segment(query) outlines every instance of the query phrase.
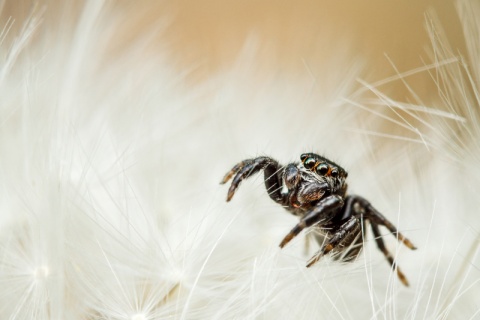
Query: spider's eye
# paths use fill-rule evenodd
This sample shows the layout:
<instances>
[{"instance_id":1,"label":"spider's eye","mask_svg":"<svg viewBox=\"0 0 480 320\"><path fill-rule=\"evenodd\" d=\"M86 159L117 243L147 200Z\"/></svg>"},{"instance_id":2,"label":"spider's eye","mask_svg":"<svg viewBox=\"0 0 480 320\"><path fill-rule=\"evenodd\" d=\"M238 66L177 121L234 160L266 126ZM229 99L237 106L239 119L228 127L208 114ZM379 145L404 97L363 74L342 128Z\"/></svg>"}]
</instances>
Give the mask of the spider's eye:
<instances>
[{"instance_id":1,"label":"spider's eye","mask_svg":"<svg viewBox=\"0 0 480 320\"><path fill-rule=\"evenodd\" d=\"M331 171L331 176L335 178L336 177L338 176L338 170L335 168L334 167Z\"/></svg>"},{"instance_id":2,"label":"spider's eye","mask_svg":"<svg viewBox=\"0 0 480 320\"><path fill-rule=\"evenodd\" d=\"M309 170L313 168L316 162L317 161L313 158L309 158L305 160L303 164L305 168Z\"/></svg>"},{"instance_id":3,"label":"spider's eye","mask_svg":"<svg viewBox=\"0 0 480 320\"><path fill-rule=\"evenodd\" d=\"M319 164L316 168L316 172L321 175L325 175L327 174L329 170L329 166L327 164L323 163L321 164Z\"/></svg>"}]
</instances>

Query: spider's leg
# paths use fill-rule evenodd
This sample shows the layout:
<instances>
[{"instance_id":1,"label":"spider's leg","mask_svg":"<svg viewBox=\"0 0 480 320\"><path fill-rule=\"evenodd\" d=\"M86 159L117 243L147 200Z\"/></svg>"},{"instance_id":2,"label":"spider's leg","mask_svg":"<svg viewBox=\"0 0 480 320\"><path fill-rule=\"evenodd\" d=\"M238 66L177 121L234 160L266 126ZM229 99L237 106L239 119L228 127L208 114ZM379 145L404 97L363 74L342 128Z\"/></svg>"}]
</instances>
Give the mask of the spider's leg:
<instances>
[{"instance_id":1,"label":"spider's leg","mask_svg":"<svg viewBox=\"0 0 480 320\"><path fill-rule=\"evenodd\" d=\"M309 267L316 263L319 259L333 250L347 237L353 234L357 235L359 233L357 232L360 228L360 222L356 217L352 217L344 223L332 236L328 241L308 262L307 267Z\"/></svg>"},{"instance_id":2,"label":"spider's leg","mask_svg":"<svg viewBox=\"0 0 480 320\"><path fill-rule=\"evenodd\" d=\"M355 259L360 253L363 247L363 243L365 228L365 220L360 218L359 228L351 233L351 236L346 239L342 241L342 246L341 250L336 250L343 253L333 257L340 260L346 262L354 261ZM346 221L353 216L358 216L354 210L354 205L356 202L356 196L348 196L344 198L344 205L341 212L335 216L329 224L330 225L341 225L341 221ZM325 243L319 242L321 248Z\"/></svg>"},{"instance_id":3,"label":"spider's leg","mask_svg":"<svg viewBox=\"0 0 480 320\"><path fill-rule=\"evenodd\" d=\"M417 249L409 239L399 232L393 224L389 221L365 199L359 196L349 196L355 199L355 201L353 204L353 209L356 215L363 215L365 219L368 219L372 224L381 225L387 228L391 233L397 237L398 241L400 241L406 246L412 250L416 250Z\"/></svg>"},{"instance_id":4,"label":"spider's leg","mask_svg":"<svg viewBox=\"0 0 480 320\"><path fill-rule=\"evenodd\" d=\"M373 223L372 224L382 225L386 227L391 233L397 237L398 241L400 241L411 250L415 250L417 249L409 239L399 232L393 224L389 221L369 203L365 200L366 204L365 207L366 211L364 216Z\"/></svg>"},{"instance_id":5,"label":"spider's leg","mask_svg":"<svg viewBox=\"0 0 480 320\"><path fill-rule=\"evenodd\" d=\"M282 172L283 166L279 165L276 161L272 160L274 161L268 163L264 170L264 179L265 185L267 192L271 199L278 203L283 204L283 198L281 193L283 184L282 179Z\"/></svg>"},{"instance_id":6,"label":"spider's leg","mask_svg":"<svg viewBox=\"0 0 480 320\"><path fill-rule=\"evenodd\" d=\"M365 231L365 223L362 222L363 226L360 223L358 230L352 231L351 237L341 242L342 247L336 250L342 253L337 256L334 256L335 259L340 260L344 262L353 262L358 256L361 252L363 248L364 243Z\"/></svg>"},{"instance_id":7,"label":"spider's leg","mask_svg":"<svg viewBox=\"0 0 480 320\"><path fill-rule=\"evenodd\" d=\"M408 281L406 277L400 269L392 256L385 246L384 242L380 233L378 226L374 223L371 222L370 225L375 238L376 243L378 248L384 255L393 269L396 269L398 277L403 284L408 287L409 285Z\"/></svg>"},{"instance_id":8,"label":"spider's leg","mask_svg":"<svg viewBox=\"0 0 480 320\"><path fill-rule=\"evenodd\" d=\"M233 176L234 175L244 167L248 161L252 161L250 160L245 160L235 165L231 170L227 172L221 181L220 184L224 184L230 180Z\"/></svg>"},{"instance_id":9,"label":"spider's leg","mask_svg":"<svg viewBox=\"0 0 480 320\"><path fill-rule=\"evenodd\" d=\"M239 163L232 168L224 177L221 182L221 184L225 184L227 182L235 175L235 176L229 189L227 197L227 201L230 201L239 185L243 180L247 178L261 170L265 170L265 178L269 177L277 171L279 167L278 162L271 158L267 157L257 157L259 158L245 160ZM265 182L267 189L272 184L268 178ZM273 184L278 183L276 175L272 178ZM278 195L280 192L278 189Z\"/></svg>"},{"instance_id":10,"label":"spider's leg","mask_svg":"<svg viewBox=\"0 0 480 320\"><path fill-rule=\"evenodd\" d=\"M321 221L329 221L335 216L331 213L341 208L344 204L344 203L341 197L337 195L331 195L319 201L317 205L310 212L306 214L294 228L284 238L280 244L281 249L291 240L297 235L304 229L313 225Z\"/></svg>"}]
</instances>

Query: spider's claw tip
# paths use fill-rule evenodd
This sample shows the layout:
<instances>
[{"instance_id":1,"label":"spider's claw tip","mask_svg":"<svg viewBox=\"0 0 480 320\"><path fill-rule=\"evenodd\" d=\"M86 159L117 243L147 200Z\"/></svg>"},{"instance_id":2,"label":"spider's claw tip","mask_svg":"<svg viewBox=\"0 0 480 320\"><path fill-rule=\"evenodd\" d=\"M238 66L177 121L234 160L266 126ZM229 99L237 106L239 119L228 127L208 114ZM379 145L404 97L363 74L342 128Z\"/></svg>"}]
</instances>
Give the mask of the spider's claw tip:
<instances>
[{"instance_id":1,"label":"spider's claw tip","mask_svg":"<svg viewBox=\"0 0 480 320\"><path fill-rule=\"evenodd\" d=\"M283 248L287 243L291 241L294 236L291 232L290 234L287 235L282 241L279 246L281 247L279 248Z\"/></svg>"},{"instance_id":2,"label":"spider's claw tip","mask_svg":"<svg viewBox=\"0 0 480 320\"><path fill-rule=\"evenodd\" d=\"M403 242L408 248L412 250L416 250L417 248L417 246L416 248L414 244L407 239L404 239Z\"/></svg>"},{"instance_id":3,"label":"spider's claw tip","mask_svg":"<svg viewBox=\"0 0 480 320\"><path fill-rule=\"evenodd\" d=\"M220 182L221 185L225 184L230 178L231 177L227 174Z\"/></svg>"},{"instance_id":4,"label":"spider's claw tip","mask_svg":"<svg viewBox=\"0 0 480 320\"><path fill-rule=\"evenodd\" d=\"M220 184L224 184L230 180L235 172L236 171L232 170L228 172L227 172L221 181Z\"/></svg>"},{"instance_id":5,"label":"spider's claw tip","mask_svg":"<svg viewBox=\"0 0 480 320\"><path fill-rule=\"evenodd\" d=\"M314 258L308 262L309 263L305 266L308 268L309 268L315 264L320 258L320 256L315 258Z\"/></svg>"},{"instance_id":6,"label":"spider's claw tip","mask_svg":"<svg viewBox=\"0 0 480 320\"><path fill-rule=\"evenodd\" d=\"M409 287L409 283L405 275L397 268L397 275L399 279L402 283L404 286Z\"/></svg>"},{"instance_id":7,"label":"spider's claw tip","mask_svg":"<svg viewBox=\"0 0 480 320\"><path fill-rule=\"evenodd\" d=\"M235 191L229 191L227 197L226 201L228 202L233 198L234 192Z\"/></svg>"},{"instance_id":8,"label":"spider's claw tip","mask_svg":"<svg viewBox=\"0 0 480 320\"><path fill-rule=\"evenodd\" d=\"M313 257L310 259L306 267L308 268L312 266L316 263L327 253L332 249L325 250L327 249L324 249L319 252ZM333 248L331 244L330 243L327 247L327 248L329 247Z\"/></svg>"}]
</instances>

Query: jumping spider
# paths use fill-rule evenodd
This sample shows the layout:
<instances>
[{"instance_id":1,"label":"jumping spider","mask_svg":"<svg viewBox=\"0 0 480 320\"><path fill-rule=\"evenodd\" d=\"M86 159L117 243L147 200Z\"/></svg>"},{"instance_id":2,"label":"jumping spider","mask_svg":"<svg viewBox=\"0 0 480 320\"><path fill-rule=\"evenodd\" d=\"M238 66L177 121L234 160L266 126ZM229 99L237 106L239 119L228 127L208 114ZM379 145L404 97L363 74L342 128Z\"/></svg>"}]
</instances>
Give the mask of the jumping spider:
<instances>
[{"instance_id":1,"label":"jumping spider","mask_svg":"<svg viewBox=\"0 0 480 320\"><path fill-rule=\"evenodd\" d=\"M395 226L379 212L364 198L354 195L346 195L347 187L346 179L348 174L342 167L323 157L313 153L305 153L300 156L301 163L291 163L286 166L282 166L275 160L269 157L259 157L242 161L233 167L224 177L221 183L225 184L235 175L228 192L227 201L230 201L241 182L263 169L266 189L272 199L291 213L299 217L300 221L284 238L280 244L281 249L305 228L314 226L320 231L316 238L322 247L308 262L307 267L312 266L323 256L329 253L334 253L334 258L343 261L352 261L357 257L363 246L363 230L365 230L365 222L369 221L378 248L384 255L393 269L397 269L397 274L400 280L405 286L409 285L405 276L396 265L395 260L387 249L379 231L379 226L384 226L400 241L410 249L415 250L415 246L397 230Z\"/></svg>"}]
</instances>

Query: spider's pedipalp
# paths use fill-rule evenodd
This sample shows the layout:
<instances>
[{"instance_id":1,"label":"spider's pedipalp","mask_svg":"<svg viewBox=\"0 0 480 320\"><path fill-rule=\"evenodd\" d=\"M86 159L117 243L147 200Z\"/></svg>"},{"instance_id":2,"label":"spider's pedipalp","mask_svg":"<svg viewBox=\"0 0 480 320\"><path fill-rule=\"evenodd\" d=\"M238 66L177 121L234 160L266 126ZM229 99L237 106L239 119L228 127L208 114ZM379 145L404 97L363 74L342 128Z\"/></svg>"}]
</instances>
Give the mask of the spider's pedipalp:
<instances>
[{"instance_id":1,"label":"spider's pedipalp","mask_svg":"<svg viewBox=\"0 0 480 320\"><path fill-rule=\"evenodd\" d=\"M220 184L224 184L228 182L233 176L245 166L245 161L242 161L234 166L229 172L227 172L221 181Z\"/></svg>"},{"instance_id":2,"label":"spider's pedipalp","mask_svg":"<svg viewBox=\"0 0 480 320\"><path fill-rule=\"evenodd\" d=\"M233 177L233 179L227 195L227 202L231 200L240 184L244 180L248 178L252 175L264 169L265 183L267 189L279 190L281 185L279 183L276 173L279 169L279 165L277 161L268 157L257 157L257 158L245 160L234 166L224 177L221 182L221 184L225 184L227 182ZM277 191L270 194L271 198L277 201L279 191Z\"/></svg>"}]
</instances>

